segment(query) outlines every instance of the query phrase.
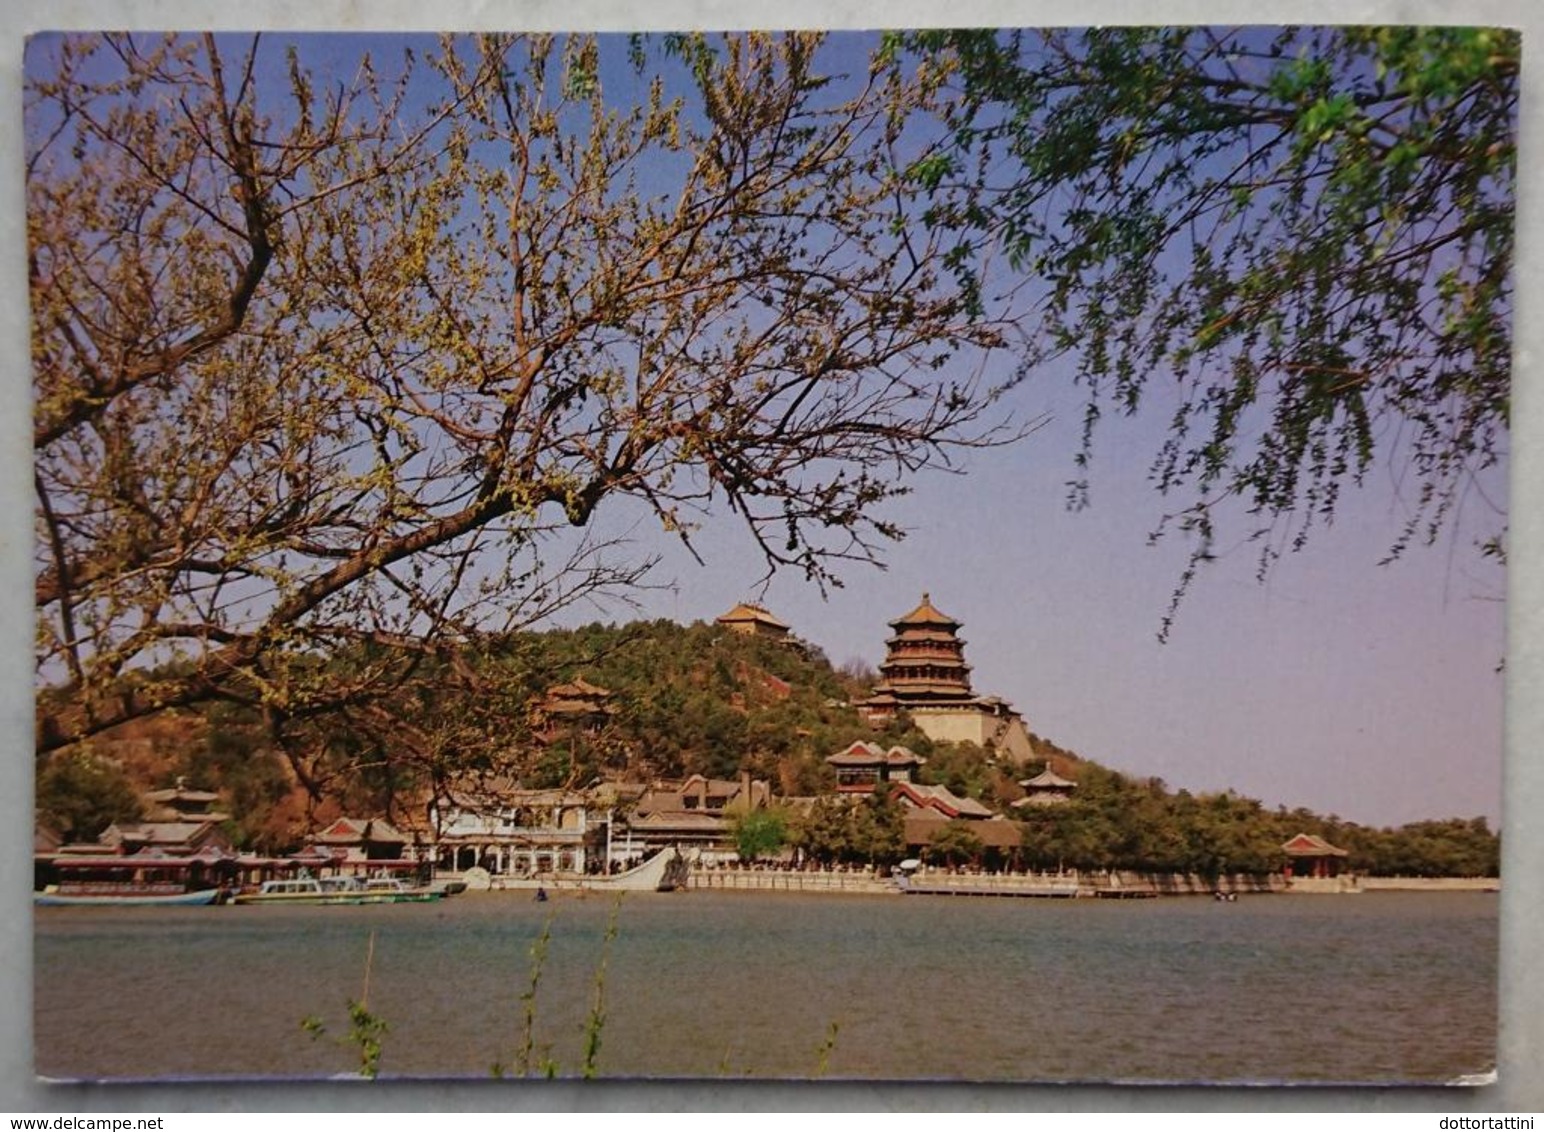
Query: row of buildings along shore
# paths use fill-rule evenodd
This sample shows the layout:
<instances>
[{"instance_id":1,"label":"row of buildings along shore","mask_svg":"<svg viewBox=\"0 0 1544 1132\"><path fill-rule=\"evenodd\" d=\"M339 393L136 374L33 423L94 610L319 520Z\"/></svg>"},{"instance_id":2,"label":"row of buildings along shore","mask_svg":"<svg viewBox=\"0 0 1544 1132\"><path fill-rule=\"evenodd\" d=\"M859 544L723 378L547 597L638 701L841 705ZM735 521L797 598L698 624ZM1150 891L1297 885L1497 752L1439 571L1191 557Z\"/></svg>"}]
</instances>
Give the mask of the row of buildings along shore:
<instances>
[{"instance_id":1,"label":"row of buildings along shore","mask_svg":"<svg viewBox=\"0 0 1544 1132\"><path fill-rule=\"evenodd\" d=\"M695 775L674 782L601 782L582 790L524 788L515 780L480 780L452 790L429 806L422 826L410 827L375 816L341 816L314 831L301 851L280 857L238 852L228 837L219 794L178 784L145 796L145 820L113 823L91 844L66 844L42 827L35 834L35 880L41 888L66 869L78 871L96 862L121 867L127 858L161 866L180 865L199 878L246 886L299 871L463 875L480 869L495 886L503 879L616 873L664 848L680 849L706 868L738 861L733 832L738 817L774 806L797 812L815 806L818 797L775 797L769 783L745 773L732 780ZM973 693L958 621L937 610L926 593L916 608L893 621L878 684L855 708L877 729L903 713L935 742L974 742L1025 773L1015 808L1059 805L1073 796L1077 786L1069 757L1037 757L1022 716L1001 698ZM859 740L825 758L834 775L830 800L856 802L884 790L902 812L906 855L922 856L943 828L964 824L986 855L999 862L1011 859L1022 843L1020 823L946 787L920 781L925 758L903 746ZM538 741L604 727L614 711L609 690L579 677L549 689L539 705ZM1335 878L1347 853L1305 833L1282 847L1304 877ZM715 620L727 630L796 644L789 627L760 605L743 602Z\"/></svg>"}]
</instances>

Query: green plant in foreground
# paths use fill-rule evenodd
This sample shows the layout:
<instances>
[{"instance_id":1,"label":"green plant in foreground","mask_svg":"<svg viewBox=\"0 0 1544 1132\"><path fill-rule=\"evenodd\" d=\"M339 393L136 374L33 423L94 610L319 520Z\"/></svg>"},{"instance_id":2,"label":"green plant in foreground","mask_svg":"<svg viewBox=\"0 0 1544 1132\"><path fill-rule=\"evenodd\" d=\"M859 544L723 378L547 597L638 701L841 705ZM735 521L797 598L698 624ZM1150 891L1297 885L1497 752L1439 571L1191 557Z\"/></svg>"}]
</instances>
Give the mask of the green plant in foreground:
<instances>
[{"instance_id":1,"label":"green plant in foreground","mask_svg":"<svg viewBox=\"0 0 1544 1132\"><path fill-rule=\"evenodd\" d=\"M829 1067L830 1057L835 1048L839 1031L840 1024L838 1020L834 1019L830 1022L825 1039L817 1048L817 1061L814 1076L821 1077L825 1075Z\"/></svg>"},{"instance_id":2,"label":"green plant in foreground","mask_svg":"<svg viewBox=\"0 0 1544 1132\"><path fill-rule=\"evenodd\" d=\"M618 921L622 897L618 895L613 904L603 938L601 958L595 974L593 1003L586 1023L585 1034L586 1039L582 1075L586 1079L593 1079L596 1075L596 1069L605 1021L605 986L607 962L611 945L618 933Z\"/></svg>"},{"instance_id":3,"label":"green plant in foreground","mask_svg":"<svg viewBox=\"0 0 1544 1132\"><path fill-rule=\"evenodd\" d=\"M611 911L603 937L602 954L594 978L594 994L590 1011L586 1021L582 1076L586 1079L595 1079L605 1023L605 980L610 947L617 935L621 899L619 895ZM553 916L549 915L530 950L531 963L529 982L520 999L523 1005L523 1022L521 1038L516 1057L517 1074L523 1077L531 1075L536 1047L535 1039L536 1001L550 944ZM541 1076L551 1080L559 1075L559 1063L548 1055L534 1064ZM495 1062L490 1070L495 1078L502 1078L507 1074L503 1063Z\"/></svg>"},{"instance_id":4,"label":"green plant in foreground","mask_svg":"<svg viewBox=\"0 0 1544 1132\"><path fill-rule=\"evenodd\" d=\"M362 1078L374 1080L378 1075L383 1048L383 1037L389 1030L388 1023L368 1009L369 988L376 934L372 931L368 941L363 990L360 999L347 999L349 1029L344 1037L337 1039L339 1045L358 1047L360 1063L359 1074ZM301 1020L300 1027L315 1040L326 1034L326 1025L319 1016L311 1015Z\"/></svg>"},{"instance_id":5,"label":"green plant in foreground","mask_svg":"<svg viewBox=\"0 0 1544 1132\"><path fill-rule=\"evenodd\" d=\"M816 1065L811 1077L823 1077L828 1070L830 1058L835 1049L840 1028L840 1021L834 1018L829 1024L824 1039L816 1048ZM725 1048L717 1068L717 1076L722 1077L729 1077L734 1070L732 1064L733 1044L731 1041ZM754 1075L756 1071L748 1067L740 1071L747 1077Z\"/></svg>"},{"instance_id":6,"label":"green plant in foreground","mask_svg":"<svg viewBox=\"0 0 1544 1132\"><path fill-rule=\"evenodd\" d=\"M529 949L531 964L527 988L521 995L523 1022L520 1044L517 1051L518 1076L529 1076L535 1047L536 1000L550 943L554 914L548 915L538 936ZM556 1076L556 1064L549 1058L541 1062L545 1077ZM493 1077L505 1077L505 1067L496 1061L492 1067Z\"/></svg>"}]
</instances>

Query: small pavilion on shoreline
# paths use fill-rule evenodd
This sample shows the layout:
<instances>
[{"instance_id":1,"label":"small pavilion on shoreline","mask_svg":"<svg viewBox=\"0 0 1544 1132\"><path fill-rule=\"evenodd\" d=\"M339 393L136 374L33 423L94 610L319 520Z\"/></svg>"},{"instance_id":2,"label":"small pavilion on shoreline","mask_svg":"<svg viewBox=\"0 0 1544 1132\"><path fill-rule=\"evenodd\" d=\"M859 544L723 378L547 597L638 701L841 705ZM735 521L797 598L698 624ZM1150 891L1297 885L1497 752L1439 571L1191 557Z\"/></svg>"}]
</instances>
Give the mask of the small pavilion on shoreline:
<instances>
[{"instance_id":1,"label":"small pavilion on shoreline","mask_svg":"<svg viewBox=\"0 0 1544 1132\"><path fill-rule=\"evenodd\" d=\"M1329 878L1339 876L1345 866L1349 851L1335 846L1320 836L1304 832L1296 835L1281 846L1289 860L1284 873L1289 877L1295 876L1318 878Z\"/></svg>"}]
</instances>

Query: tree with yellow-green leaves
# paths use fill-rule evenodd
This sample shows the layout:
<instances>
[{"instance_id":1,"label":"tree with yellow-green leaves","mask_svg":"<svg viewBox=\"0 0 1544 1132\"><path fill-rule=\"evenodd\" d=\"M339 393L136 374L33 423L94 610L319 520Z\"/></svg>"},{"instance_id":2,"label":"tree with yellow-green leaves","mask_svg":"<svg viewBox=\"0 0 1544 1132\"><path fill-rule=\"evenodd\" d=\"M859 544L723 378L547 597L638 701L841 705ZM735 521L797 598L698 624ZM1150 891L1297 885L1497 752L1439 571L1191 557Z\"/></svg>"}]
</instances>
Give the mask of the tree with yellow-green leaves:
<instances>
[{"instance_id":1,"label":"tree with yellow-green leaves","mask_svg":"<svg viewBox=\"0 0 1544 1132\"><path fill-rule=\"evenodd\" d=\"M879 509L917 471L947 462L951 450L1006 439L982 361L1014 333L947 266L959 240L918 223L928 194L898 173L930 145L905 129L926 100L922 85L894 75L826 73L818 35L673 36L656 44L535 35L418 40L371 54L350 38L67 36L34 38L26 63L26 183L33 354L40 752L60 749L168 707L220 700L257 707L281 742L340 705L384 703L429 665L453 671L462 645L532 623L575 599L637 586L649 562L589 530L600 507L625 497L685 541L710 506L742 517L768 562L825 583L842 561L869 561L896 531Z\"/></svg>"}]
</instances>

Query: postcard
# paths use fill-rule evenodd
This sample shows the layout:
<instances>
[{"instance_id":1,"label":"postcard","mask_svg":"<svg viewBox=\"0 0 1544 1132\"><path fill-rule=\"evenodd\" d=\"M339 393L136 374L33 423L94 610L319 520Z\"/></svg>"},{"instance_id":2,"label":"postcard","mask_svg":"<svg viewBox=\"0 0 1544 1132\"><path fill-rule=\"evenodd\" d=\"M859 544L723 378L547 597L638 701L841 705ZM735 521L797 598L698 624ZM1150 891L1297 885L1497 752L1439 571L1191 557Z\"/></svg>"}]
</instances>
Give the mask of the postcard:
<instances>
[{"instance_id":1,"label":"postcard","mask_svg":"<svg viewBox=\"0 0 1544 1132\"><path fill-rule=\"evenodd\" d=\"M36 731L33 924L34 1073L48 1081L607 1079L1477 1086L1495 1081L1520 33L1484 26L1129 27L594 33L54 32L26 42L23 138L32 383Z\"/></svg>"}]
</instances>

